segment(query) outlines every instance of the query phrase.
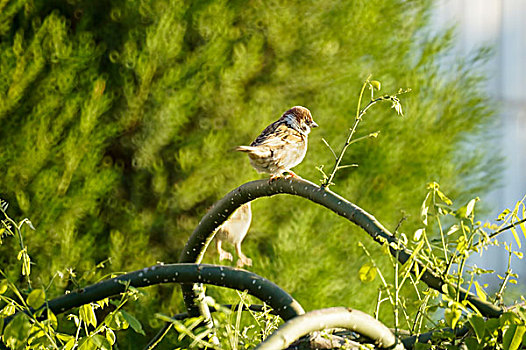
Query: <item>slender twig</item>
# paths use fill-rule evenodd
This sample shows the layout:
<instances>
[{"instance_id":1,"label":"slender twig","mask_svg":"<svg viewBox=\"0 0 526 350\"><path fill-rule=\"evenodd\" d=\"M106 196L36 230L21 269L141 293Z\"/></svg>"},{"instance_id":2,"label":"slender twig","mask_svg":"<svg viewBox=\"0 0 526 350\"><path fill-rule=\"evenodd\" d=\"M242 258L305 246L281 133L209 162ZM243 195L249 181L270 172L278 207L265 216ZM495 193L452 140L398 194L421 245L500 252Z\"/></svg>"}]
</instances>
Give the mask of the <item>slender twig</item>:
<instances>
[{"instance_id":1,"label":"slender twig","mask_svg":"<svg viewBox=\"0 0 526 350\"><path fill-rule=\"evenodd\" d=\"M495 295L494 303L495 302L496 304L499 300L502 305L502 295L511 275L512 271L511 270L511 261L512 255L511 246L509 252L508 256L507 269L505 273L505 276L500 286L498 291Z\"/></svg>"},{"instance_id":2,"label":"slender twig","mask_svg":"<svg viewBox=\"0 0 526 350\"><path fill-rule=\"evenodd\" d=\"M370 75L365 81L362 86L359 97L355 117L355 119L345 143L336 159L335 163L329 176L324 181L321 186L323 188L329 188L334 178L337 171L343 168L340 164L347 149L352 143L357 142L366 138L375 137L379 134L377 133L372 133L366 136L361 137L353 141L352 138L354 136L357 127L359 123L370 108L377 103L383 101L392 101L397 113L402 114L401 110L401 106L397 97L398 95L409 92L411 90L401 90L397 93L393 95L385 95L374 99L374 88L370 80ZM368 86L371 90L371 99L365 107L361 109L363 94ZM335 155L335 153L325 140L324 141Z\"/></svg>"},{"instance_id":3,"label":"slender twig","mask_svg":"<svg viewBox=\"0 0 526 350\"><path fill-rule=\"evenodd\" d=\"M338 157L333 149L327 141L323 138L322 139L322 140L332 153L336 161L338 158Z\"/></svg>"},{"instance_id":4,"label":"slender twig","mask_svg":"<svg viewBox=\"0 0 526 350\"><path fill-rule=\"evenodd\" d=\"M369 108L371 108L374 104L387 99L384 97L380 97L369 102L363 110L358 112L352 127L345 143L342 148L338 157L337 158L330 175L328 179L322 184L321 188L327 188L331 185L335 175L339 168L339 166L347 149L351 144L351 140L354 134L359 123ZM361 103L362 94L363 94L363 88L361 93L360 96L359 103ZM364 83L364 89L366 85Z\"/></svg>"},{"instance_id":5,"label":"slender twig","mask_svg":"<svg viewBox=\"0 0 526 350\"><path fill-rule=\"evenodd\" d=\"M505 227L501 228L494 232L489 235L488 236L489 241L490 240L494 238L504 232L521 224L522 223L526 222L526 218L524 218L520 220ZM477 247L484 242L484 239L480 239L479 241L472 246L475 248Z\"/></svg>"}]
</instances>

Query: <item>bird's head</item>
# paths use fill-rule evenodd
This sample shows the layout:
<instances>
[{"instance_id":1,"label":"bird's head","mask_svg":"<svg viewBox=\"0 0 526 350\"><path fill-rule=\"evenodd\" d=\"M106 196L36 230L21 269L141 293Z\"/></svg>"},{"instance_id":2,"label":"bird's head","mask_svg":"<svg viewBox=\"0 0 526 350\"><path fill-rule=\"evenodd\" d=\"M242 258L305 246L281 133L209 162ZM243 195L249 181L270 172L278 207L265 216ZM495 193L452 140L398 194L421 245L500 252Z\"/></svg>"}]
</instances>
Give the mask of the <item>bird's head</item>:
<instances>
[{"instance_id":1,"label":"bird's head","mask_svg":"<svg viewBox=\"0 0 526 350\"><path fill-rule=\"evenodd\" d=\"M301 133L306 135L310 133L311 128L318 127L318 125L313 119L311 113L307 108L300 106L294 106L283 114L281 118L285 120L287 124Z\"/></svg>"}]
</instances>

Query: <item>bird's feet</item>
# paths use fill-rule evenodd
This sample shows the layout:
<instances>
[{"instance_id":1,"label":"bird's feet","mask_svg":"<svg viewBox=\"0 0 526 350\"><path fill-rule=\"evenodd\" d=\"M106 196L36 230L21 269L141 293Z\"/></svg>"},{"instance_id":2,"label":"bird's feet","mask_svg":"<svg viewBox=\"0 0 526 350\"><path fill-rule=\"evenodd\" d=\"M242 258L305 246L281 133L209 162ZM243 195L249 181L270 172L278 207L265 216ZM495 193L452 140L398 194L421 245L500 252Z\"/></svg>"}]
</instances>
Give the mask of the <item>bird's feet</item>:
<instances>
[{"instance_id":1,"label":"bird's feet","mask_svg":"<svg viewBox=\"0 0 526 350\"><path fill-rule=\"evenodd\" d=\"M295 178L293 177L298 178L302 178L300 177L296 174L290 170L288 170L286 171L287 175L284 175L284 178L286 179Z\"/></svg>"},{"instance_id":2,"label":"bird's feet","mask_svg":"<svg viewBox=\"0 0 526 350\"><path fill-rule=\"evenodd\" d=\"M229 252L222 250L218 250L219 254L219 258L221 262L223 260L228 260L232 261L233 260L233 256Z\"/></svg>"},{"instance_id":3,"label":"bird's feet","mask_svg":"<svg viewBox=\"0 0 526 350\"><path fill-rule=\"evenodd\" d=\"M252 260L244 255L240 255L238 260L237 261L236 266L239 268L241 268L246 265L248 266L252 266Z\"/></svg>"},{"instance_id":4,"label":"bird's feet","mask_svg":"<svg viewBox=\"0 0 526 350\"><path fill-rule=\"evenodd\" d=\"M301 177L296 174L292 171L291 170L287 170L283 172L278 174L272 174L269 179L269 183L271 183L277 179L281 178L288 179L293 178L297 178L301 179Z\"/></svg>"}]
</instances>

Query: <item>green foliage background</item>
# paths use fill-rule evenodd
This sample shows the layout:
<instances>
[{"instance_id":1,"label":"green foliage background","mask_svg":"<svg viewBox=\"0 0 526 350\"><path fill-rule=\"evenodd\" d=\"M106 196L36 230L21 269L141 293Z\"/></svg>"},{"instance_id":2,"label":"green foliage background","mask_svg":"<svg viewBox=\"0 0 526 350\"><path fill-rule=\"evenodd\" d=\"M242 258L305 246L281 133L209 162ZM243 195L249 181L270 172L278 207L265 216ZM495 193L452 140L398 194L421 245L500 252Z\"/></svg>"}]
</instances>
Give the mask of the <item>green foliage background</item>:
<instances>
[{"instance_id":1,"label":"green foliage background","mask_svg":"<svg viewBox=\"0 0 526 350\"><path fill-rule=\"evenodd\" d=\"M359 89L370 72L387 93L410 86L412 93L401 96L406 118L398 118L388 104L373 108L361 123L357 137L380 129L380 138L352 145L344 162L360 164L358 168L341 170L332 189L375 215L386 226L393 230L405 211L409 216L401 231L413 233L427 182L437 181L457 199L488 189L495 179L495 158L482 141L492 126L493 106L481 88L482 78L476 69L486 55L483 51L442 69L440 59L451 52L452 30L433 34L428 28L432 0L280 1L176 1L162 0L80 1L8 0L0 3L0 196L10 202L12 217L29 216L38 230L24 232L33 262L33 285L47 286L55 273L73 267L81 284L91 283L110 271L130 271L162 261L175 262L185 242L205 211L228 191L249 180L259 178L244 155L231 151L236 145L249 144L261 130L294 104L309 107L320 127L312 132L306 160L294 170L304 178L319 181L318 165L332 166L332 156L321 140L322 136L338 149L352 123ZM251 270L265 276L293 294L306 309L342 305L372 312L377 290L360 284L356 272L367 259L355 243L362 240L374 252L380 252L363 232L328 211L302 199L280 196L254 202L254 221L243 250L255 262ZM142 304L144 310L168 313L182 310L178 287L151 288ZM13 239L0 246L0 264L15 280L19 273ZM54 296L75 285L70 278L56 278L47 295ZM210 249L204 262L219 262L214 249ZM95 267L109 257L112 263Z\"/></svg>"}]
</instances>

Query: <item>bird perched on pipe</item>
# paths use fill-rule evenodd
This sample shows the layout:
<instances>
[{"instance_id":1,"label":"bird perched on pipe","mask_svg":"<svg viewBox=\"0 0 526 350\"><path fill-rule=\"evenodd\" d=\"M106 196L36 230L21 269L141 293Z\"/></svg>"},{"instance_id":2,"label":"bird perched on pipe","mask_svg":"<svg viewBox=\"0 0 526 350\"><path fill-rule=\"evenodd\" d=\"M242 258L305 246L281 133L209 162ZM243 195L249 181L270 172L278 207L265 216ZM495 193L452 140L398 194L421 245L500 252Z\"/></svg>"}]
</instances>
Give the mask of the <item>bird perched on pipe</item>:
<instances>
[{"instance_id":1,"label":"bird perched on pipe","mask_svg":"<svg viewBox=\"0 0 526 350\"><path fill-rule=\"evenodd\" d=\"M297 176L290 169L302 162L307 152L308 136L312 128L319 126L314 121L310 112L307 108L300 106L295 106L284 113L278 120L266 127L260 135L252 142L250 146L238 146L235 150L247 153L249 157L251 165L260 173L269 173L271 176L270 180L283 176L285 172L292 176Z\"/></svg>"},{"instance_id":2,"label":"bird perched on pipe","mask_svg":"<svg viewBox=\"0 0 526 350\"><path fill-rule=\"evenodd\" d=\"M251 223L252 215L250 202L244 204L240 207L218 228L215 236L216 240L216 246L220 260L227 259L231 261L233 260L233 255L222 249L222 243L225 242L231 243L235 248L239 258L236 265L241 268L245 265L252 266L252 260L243 254L241 250L241 244L249 229Z\"/></svg>"}]
</instances>

